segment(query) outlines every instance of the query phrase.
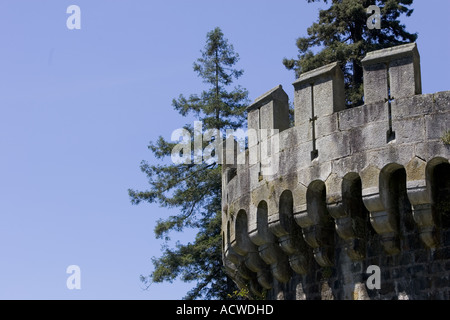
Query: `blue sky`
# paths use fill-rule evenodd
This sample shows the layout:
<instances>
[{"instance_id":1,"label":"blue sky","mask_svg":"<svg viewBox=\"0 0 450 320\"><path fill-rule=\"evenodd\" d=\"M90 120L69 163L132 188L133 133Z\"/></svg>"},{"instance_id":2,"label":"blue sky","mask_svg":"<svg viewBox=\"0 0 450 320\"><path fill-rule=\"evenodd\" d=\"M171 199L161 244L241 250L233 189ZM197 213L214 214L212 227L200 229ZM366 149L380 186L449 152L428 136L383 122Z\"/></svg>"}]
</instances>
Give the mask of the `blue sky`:
<instances>
[{"instance_id":1,"label":"blue sky","mask_svg":"<svg viewBox=\"0 0 450 320\"><path fill-rule=\"evenodd\" d=\"M169 211L150 204L131 205L126 189L147 189L146 177L139 169L140 160L155 161L146 146L160 135L169 139L172 131L187 123L193 124L194 118L182 118L171 108L171 100L181 94L199 93L204 85L191 68L205 43L206 33L219 26L241 57L238 66L246 71L238 83L249 90L251 100L281 83L292 99L294 74L282 65L282 58L296 56L295 38L306 34L306 28L316 21L318 8L324 8L325 4L308 4L306 0L289 1L237 0L150 1L62 0L3 0L0 4L0 38L3 43L0 55L0 299L181 299L192 285L179 282L152 285L145 291L139 280L139 274L148 274L152 271L151 257L160 255L161 241L154 238L153 229L158 218L170 215ZM448 16L450 12L450 2L446 0L415 0L415 13L404 21L409 31L419 33L418 44L421 60L423 93L431 93L450 89L448 77L450 70L448 60L450 53ZM67 7L74 4L81 8L81 30L70 30L66 27ZM78 265L81 270L81 290L68 290L66 268L70 265ZM171 235L173 240L188 241L194 236L192 232Z\"/></svg>"}]
</instances>

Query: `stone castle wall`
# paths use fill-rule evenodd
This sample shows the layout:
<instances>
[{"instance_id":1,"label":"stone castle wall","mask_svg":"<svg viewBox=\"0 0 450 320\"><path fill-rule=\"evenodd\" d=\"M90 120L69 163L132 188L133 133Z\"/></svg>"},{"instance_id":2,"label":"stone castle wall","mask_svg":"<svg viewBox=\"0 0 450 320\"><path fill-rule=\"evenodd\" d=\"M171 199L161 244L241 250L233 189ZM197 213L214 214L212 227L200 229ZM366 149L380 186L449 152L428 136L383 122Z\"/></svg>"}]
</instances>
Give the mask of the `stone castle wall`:
<instances>
[{"instance_id":1,"label":"stone castle wall","mask_svg":"<svg viewBox=\"0 0 450 320\"><path fill-rule=\"evenodd\" d=\"M303 74L294 83L295 126L289 127L289 98L280 85L257 99L248 109L248 129L257 132L256 138L249 136L248 149L241 151L231 136L222 147L233 152L223 166L222 208L223 264L230 277L242 288L248 287L254 296L263 295L271 299L450 299L450 147L440 139L450 127L450 91L421 95L420 59L416 44L412 43L368 53L362 61L364 72L364 106L345 109L344 78L338 64L334 63ZM369 289L366 282L370 274L366 268L372 265L378 266L380 271L380 288ZM265 170L272 165L272 172Z\"/></svg>"}]
</instances>

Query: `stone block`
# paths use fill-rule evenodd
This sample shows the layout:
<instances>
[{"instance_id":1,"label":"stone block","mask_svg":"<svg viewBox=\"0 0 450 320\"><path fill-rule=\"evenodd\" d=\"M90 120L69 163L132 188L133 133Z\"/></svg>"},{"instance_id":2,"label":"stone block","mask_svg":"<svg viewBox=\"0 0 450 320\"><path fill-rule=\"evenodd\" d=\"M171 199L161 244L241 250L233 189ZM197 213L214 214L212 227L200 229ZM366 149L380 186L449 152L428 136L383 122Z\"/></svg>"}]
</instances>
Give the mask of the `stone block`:
<instances>
[{"instance_id":1,"label":"stone block","mask_svg":"<svg viewBox=\"0 0 450 320\"><path fill-rule=\"evenodd\" d=\"M405 166L410 160L414 155L414 144L405 144L401 145L391 144L387 144L385 148L367 151L366 155L370 162L378 166L382 167L388 164L395 163Z\"/></svg>"},{"instance_id":2,"label":"stone block","mask_svg":"<svg viewBox=\"0 0 450 320\"><path fill-rule=\"evenodd\" d=\"M306 142L312 141L312 123L308 121L308 122L303 123L295 126L295 133L297 138L298 144Z\"/></svg>"},{"instance_id":3,"label":"stone block","mask_svg":"<svg viewBox=\"0 0 450 320\"><path fill-rule=\"evenodd\" d=\"M236 201L237 199L240 195L238 185L238 179L230 179L232 180L228 181L227 187L228 193L228 201L233 202L231 201Z\"/></svg>"},{"instance_id":4,"label":"stone block","mask_svg":"<svg viewBox=\"0 0 450 320\"><path fill-rule=\"evenodd\" d=\"M414 55L412 52L411 55L391 61L389 65L390 85L390 90L391 98L394 99L411 96L422 93L419 57Z\"/></svg>"},{"instance_id":5,"label":"stone block","mask_svg":"<svg viewBox=\"0 0 450 320\"><path fill-rule=\"evenodd\" d=\"M338 132L317 139L316 145L319 152L319 161L327 161L337 159L348 156L351 152L350 141L350 134L347 132Z\"/></svg>"},{"instance_id":6,"label":"stone block","mask_svg":"<svg viewBox=\"0 0 450 320\"><path fill-rule=\"evenodd\" d=\"M350 138L351 153L355 153L365 151L372 149L381 148L386 146L386 132L388 128L388 124L387 121L371 122L365 126L359 127L354 129L349 132Z\"/></svg>"},{"instance_id":7,"label":"stone block","mask_svg":"<svg viewBox=\"0 0 450 320\"><path fill-rule=\"evenodd\" d=\"M296 163L297 170L301 170L300 169L309 167L311 164L311 160L310 155L312 148L312 143L310 142L305 142L300 144L295 148L288 152L291 153L295 153L297 158L297 165Z\"/></svg>"},{"instance_id":8,"label":"stone block","mask_svg":"<svg viewBox=\"0 0 450 320\"><path fill-rule=\"evenodd\" d=\"M368 161L367 156L365 152L360 152L356 153L352 152L348 157L340 158L342 159L337 159L333 161L333 172L337 173L338 175L343 176L350 172L361 172L361 170L367 166ZM350 142L351 144L351 139Z\"/></svg>"},{"instance_id":9,"label":"stone block","mask_svg":"<svg viewBox=\"0 0 450 320\"><path fill-rule=\"evenodd\" d=\"M423 117L414 117L416 118L402 119L393 120L392 127L396 134L395 143L398 144L410 143L414 142L423 141L425 138L425 122Z\"/></svg>"},{"instance_id":10,"label":"stone block","mask_svg":"<svg viewBox=\"0 0 450 320\"><path fill-rule=\"evenodd\" d=\"M380 101L385 101L388 97L388 76L387 67L385 63L377 63L365 66L364 67L364 80L363 84L364 88L364 103L368 104Z\"/></svg>"},{"instance_id":11,"label":"stone block","mask_svg":"<svg viewBox=\"0 0 450 320\"><path fill-rule=\"evenodd\" d=\"M248 154L247 150L245 150L243 151L238 153L236 159L237 162L236 163L238 168L241 169L244 167L241 165L244 165L248 163Z\"/></svg>"},{"instance_id":12,"label":"stone block","mask_svg":"<svg viewBox=\"0 0 450 320\"><path fill-rule=\"evenodd\" d=\"M280 152L294 148L302 142L306 141L307 140L303 140L307 134L308 129L304 126L300 126L296 127L293 127L283 131L279 134L279 138Z\"/></svg>"},{"instance_id":13,"label":"stone block","mask_svg":"<svg viewBox=\"0 0 450 320\"><path fill-rule=\"evenodd\" d=\"M402 45L369 52L361 61L363 66L364 78L364 99L365 103L369 103L388 98L389 93L391 98L396 99L422 93L421 83L420 62L420 57L415 43Z\"/></svg>"},{"instance_id":14,"label":"stone block","mask_svg":"<svg viewBox=\"0 0 450 320\"><path fill-rule=\"evenodd\" d=\"M434 140L436 141L430 140L432 141L420 142L415 144L414 149L416 155L427 161L438 156L445 157L450 159L450 147L445 145L439 140Z\"/></svg>"},{"instance_id":15,"label":"stone block","mask_svg":"<svg viewBox=\"0 0 450 320\"><path fill-rule=\"evenodd\" d=\"M398 119L403 119L416 116L421 116L427 114L433 113L433 94L427 94L425 95L420 95L409 97L396 99L391 103L392 119L394 121Z\"/></svg>"},{"instance_id":16,"label":"stone block","mask_svg":"<svg viewBox=\"0 0 450 320\"><path fill-rule=\"evenodd\" d=\"M248 110L247 119L247 121L248 129L254 129L256 130L260 128L260 114L259 109L256 109L256 108L252 110Z\"/></svg>"},{"instance_id":17,"label":"stone block","mask_svg":"<svg viewBox=\"0 0 450 320\"><path fill-rule=\"evenodd\" d=\"M257 144L252 146L249 145L248 150L249 155L248 157L248 161L249 165L254 165L260 163L261 159L260 150L260 146L261 145Z\"/></svg>"},{"instance_id":18,"label":"stone block","mask_svg":"<svg viewBox=\"0 0 450 320\"><path fill-rule=\"evenodd\" d=\"M249 128L258 129L256 128L267 129L278 129L282 131L289 128L289 108L288 97L281 85L279 85L256 99L247 109L248 113ZM257 110L259 110L259 116L258 114ZM259 120L256 118L259 117Z\"/></svg>"},{"instance_id":19,"label":"stone block","mask_svg":"<svg viewBox=\"0 0 450 320\"><path fill-rule=\"evenodd\" d=\"M312 116L311 104L312 104L311 96L312 96L311 84L305 83L296 86L294 97L295 113L294 111L295 124L296 126L304 124L309 122L309 120Z\"/></svg>"},{"instance_id":20,"label":"stone block","mask_svg":"<svg viewBox=\"0 0 450 320\"><path fill-rule=\"evenodd\" d=\"M237 175L239 183L239 188L240 196L242 197L243 193L244 195L250 187L250 179L249 170L238 170L238 175Z\"/></svg>"},{"instance_id":21,"label":"stone block","mask_svg":"<svg viewBox=\"0 0 450 320\"><path fill-rule=\"evenodd\" d=\"M291 149L286 149L279 154L279 176L285 176L290 174L296 171L297 169L299 158L298 160L299 152L296 152L298 148L293 148Z\"/></svg>"},{"instance_id":22,"label":"stone block","mask_svg":"<svg viewBox=\"0 0 450 320\"><path fill-rule=\"evenodd\" d=\"M261 185L260 176L261 169L259 163L251 165L249 165L248 172L249 170L250 189L249 191L251 191L257 188Z\"/></svg>"},{"instance_id":23,"label":"stone block","mask_svg":"<svg viewBox=\"0 0 450 320\"><path fill-rule=\"evenodd\" d=\"M312 181L317 180L326 181L332 170L332 161L322 161L318 162L314 161L314 163L306 167L301 170L298 170L297 174L299 182L305 186L308 186Z\"/></svg>"},{"instance_id":24,"label":"stone block","mask_svg":"<svg viewBox=\"0 0 450 320\"><path fill-rule=\"evenodd\" d=\"M344 77L342 71L337 63L333 63L302 74L293 84L295 89L295 97L294 101L295 109L295 126L309 121L313 116L322 117L339 111L345 109Z\"/></svg>"},{"instance_id":25,"label":"stone block","mask_svg":"<svg viewBox=\"0 0 450 320\"><path fill-rule=\"evenodd\" d=\"M446 131L450 130L450 111L449 113L439 114L431 114L425 116L426 132L426 138L431 140L432 139L441 139Z\"/></svg>"},{"instance_id":26,"label":"stone block","mask_svg":"<svg viewBox=\"0 0 450 320\"><path fill-rule=\"evenodd\" d=\"M387 112L387 104L383 101L379 101L357 107L344 110L338 113L339 119L339 130L348 130L357 127L365 125L372 122L387 121L388 117Z\"/></svg>"},{"instance_id":27,"label":"stone block","mask_svg":"<svg viewBox=\"0 0 450 320\"><path fill-rule=\"evenodd\" d=\"M435 111L440 112L450 112L450 91L446 91L442 92L434 93L433 98Z\"/></svg>"},{"instance_id":28,"label":"stone block","mask_svg":"<svg viewBox=\"0 0 450 320\"><path fill-rule=\"evenodd\" d=\"M318 117L318 118L315 123L315 134L316 138L322 137L338 131L338 113L333 113L333 114L321 117Z\"/></svg>"}]
</instances>

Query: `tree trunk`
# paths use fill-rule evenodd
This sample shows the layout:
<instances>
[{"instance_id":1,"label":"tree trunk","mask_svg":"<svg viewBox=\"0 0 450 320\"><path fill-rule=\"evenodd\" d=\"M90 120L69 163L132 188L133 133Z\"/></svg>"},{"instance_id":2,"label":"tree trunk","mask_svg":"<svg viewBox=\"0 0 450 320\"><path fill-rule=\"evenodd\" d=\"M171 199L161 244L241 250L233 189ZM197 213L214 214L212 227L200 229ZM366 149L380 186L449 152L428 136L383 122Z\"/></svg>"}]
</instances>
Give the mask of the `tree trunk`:
<instances>
[{"instance_id":1,"label":"tree trunk","mask_svg":"<svg viewBox=\"0 0 450 320\"><path fill-rule=\"evenodd\" d=\"M215 87L216 91L215 102L216 116L215 114L217 125L220 121L220 110L219 95L220 91L219 84L219 73L218 75L219 69L219 62L218 55L218 51L217 47L215 53L216 57L215 64L215 76L216 74L215 83ZM218 128L219 130L222 128Z\"/></svg>"}]
</instances>

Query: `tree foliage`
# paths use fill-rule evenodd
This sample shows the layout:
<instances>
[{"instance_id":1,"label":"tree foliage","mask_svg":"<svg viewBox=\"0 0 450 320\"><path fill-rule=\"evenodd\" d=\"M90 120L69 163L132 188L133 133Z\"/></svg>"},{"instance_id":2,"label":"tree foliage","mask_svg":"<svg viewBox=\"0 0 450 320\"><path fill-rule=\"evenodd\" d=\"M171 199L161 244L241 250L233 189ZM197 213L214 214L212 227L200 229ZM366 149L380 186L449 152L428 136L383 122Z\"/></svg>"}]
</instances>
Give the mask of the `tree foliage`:
<instances>
[{"instance_id":1,"label":"tree foliage","mask_svg":"<svg viewBox=\"0 0 450 320\"><path fill-rule=\"evenodd\" d=\"M413 9L409 8L414 0L323 0L327 4L331 3L329 8L319 11L319 20L307 29L307 36L298 38L296 44L299 50L298 59L284 59L283 63L287 69L294 70L297 77L301 74L332 62L338 61L344 73L347 97L346 98L348 107L359 105L363 103L363 76L361 60L367 52L416 41L417 34L407 32L405 26L400 23L399 17L404 14L408 17L413 13ZM367 20L371 14L366 11L370 5L377 5L381 12L381 29L368 29ZM308 2L318 2L322 0L308 0Z\"/></svg>"},{"instance_id":2,"label":"tree foliage","mask_svg":"<svg viewBox=\"0 0 450 320\"><path fill-rule=\"evenodd\" d=\"M149 144L149 149L160 163L152 165L146 161L141 161L141 169L148 177L150 189L145 191L128 190L132 203L137 205L142 201L159 204L160 206L177 210L178 214L163 219L159 219L154 231L157 238L165 239L171 231L182 231L186 228L195 228L198 232L194 241L187 244L177 243L173 249L164 244L161 258L152 257L154 270L149 276L141 276L141 280L145 283L172 281L178 278L186 282L194 282L195 286L186 295L185 299L211 298L227 299L236 288L234 284L225 274L222 266L221 247L221 166L215 162L190 163L178 164L164 162L164 159L170 158L172 150L177 142L169 142L160 136L158 140ZM237 129L244 123L245 115L244 113L248 103L248 92L240 86L229 89L230 85L243 74L243 70L238 70L233 67L239 61L239 56L225 38L220 28L216 28L207 34L205 47L201 52L201 57L194 63L193 68L200 78L208 85L208 89L198 94L192 94L188 97L181 95L171 103L182 116L193 114L203 125L202 130L217 129L224 134L227 129ZM193 127L187 124L184 128L190 132L193 140Z\"/></svg>"}]
</instances>

